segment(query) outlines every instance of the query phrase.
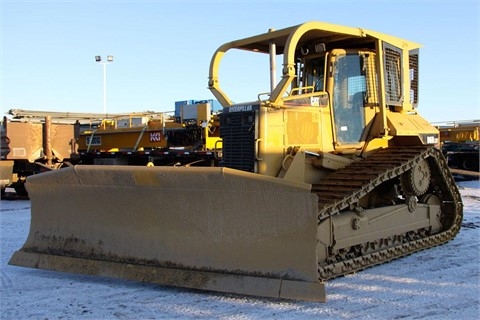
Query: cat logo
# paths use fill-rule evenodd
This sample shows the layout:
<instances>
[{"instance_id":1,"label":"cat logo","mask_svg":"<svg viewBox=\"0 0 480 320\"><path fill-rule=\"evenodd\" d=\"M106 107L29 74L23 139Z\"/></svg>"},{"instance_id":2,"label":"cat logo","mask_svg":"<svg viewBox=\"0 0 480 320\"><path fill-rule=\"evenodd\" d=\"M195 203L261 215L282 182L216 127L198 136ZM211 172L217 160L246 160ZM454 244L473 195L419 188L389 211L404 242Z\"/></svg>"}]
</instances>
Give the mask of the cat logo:
<instances>
[{"instance_id":1,"label":"cat logo","mask_svg":"<svg viewBox=\"0 0 480 320\"><path fill-rule=\"evenodd\" d=\"M154 132L150 132L150 142L157 142L161 141L161 133L160 131L156 131Z\"/></svg>"}]
</instances>

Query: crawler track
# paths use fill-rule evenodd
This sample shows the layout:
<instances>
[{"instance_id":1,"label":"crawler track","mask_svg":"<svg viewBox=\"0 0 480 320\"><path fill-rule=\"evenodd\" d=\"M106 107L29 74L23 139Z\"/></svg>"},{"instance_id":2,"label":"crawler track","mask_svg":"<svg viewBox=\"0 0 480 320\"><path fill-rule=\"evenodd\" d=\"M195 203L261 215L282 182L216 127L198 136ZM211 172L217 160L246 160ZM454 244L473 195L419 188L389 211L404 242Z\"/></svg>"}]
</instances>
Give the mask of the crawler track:
<instances>
[{"instance_id":1,"label":"crawler track","mask_svg":"<svg viewBox=\"0 0 480 320\"><path fill-rule=\"evenodd\" d=\"M350 273L403 256L407 255L416 251L438 245L448 241L454 237L460 229L463 215L463 207L460 194L451 175L446 162L440 151L433 147L423 146L419 147L395 147L381 150L364 160L355 162L345 168L333 173L319 183L313 186L312 191L318 195L319 211L318 217L319 223L330 216L341 214L342 210L348 209L356 206L362 197L366 196L382 183L389 180L398 178L424 159L428 161L431 172L430 184L431 191L441 200L442 224L444 229L432 235L428 230L418 230L415 234L401 235L393 235L387 239L378 239L377 243L384 245L364 253L351 254L342 259L337 257L329 261L319 261L319 279L323 281Z\"/></svg>"}]
</instances>

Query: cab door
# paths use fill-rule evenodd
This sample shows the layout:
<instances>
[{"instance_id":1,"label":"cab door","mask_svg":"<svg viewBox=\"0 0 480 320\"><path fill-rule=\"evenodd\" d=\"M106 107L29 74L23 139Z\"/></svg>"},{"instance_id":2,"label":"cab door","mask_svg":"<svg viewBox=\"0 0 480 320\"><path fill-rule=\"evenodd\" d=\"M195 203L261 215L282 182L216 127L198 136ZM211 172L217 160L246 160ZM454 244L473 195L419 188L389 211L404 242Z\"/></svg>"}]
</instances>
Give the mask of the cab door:
<instances>
[{"instance_id":1,"label":"cab door","mask_svg":"<svg viewBox=\"0 0 480 320\"><path fill-rule=\"evenodd\" d=\"M340 50L338 49L331 52L329 66L329 92L331 93L332 115L334 143L336 149L353 148L360 148L364 145L363 136L367 124L366 117L366 108L368 99L367 95L368 82L369 78L368 74L374 74L374 70L368 70L374 68L374 63L368 63L373 60L372 53L352 50Z\"/></svg>"}]
</instances>

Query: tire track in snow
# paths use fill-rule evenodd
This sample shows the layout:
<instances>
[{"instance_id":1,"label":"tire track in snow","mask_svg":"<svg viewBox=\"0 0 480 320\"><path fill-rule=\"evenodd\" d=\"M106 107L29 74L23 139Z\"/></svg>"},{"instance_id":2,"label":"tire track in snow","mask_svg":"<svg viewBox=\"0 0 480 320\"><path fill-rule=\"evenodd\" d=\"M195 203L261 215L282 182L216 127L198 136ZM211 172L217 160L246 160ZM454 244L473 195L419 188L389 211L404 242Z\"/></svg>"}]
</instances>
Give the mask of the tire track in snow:
<instances>
[{"instance_id":1,"label":"tire track in snow","mask_svg":"<svg viewBox=\"0 0 480 320\"><path fill-rule=\"evenodd\" d=\"M5 270L1 269L0 270L0 274L1 278L0 279L2 291L5 289L7 290L11 289L15 287L13 282L8 274Z\"/></svg>"}]
</instances>

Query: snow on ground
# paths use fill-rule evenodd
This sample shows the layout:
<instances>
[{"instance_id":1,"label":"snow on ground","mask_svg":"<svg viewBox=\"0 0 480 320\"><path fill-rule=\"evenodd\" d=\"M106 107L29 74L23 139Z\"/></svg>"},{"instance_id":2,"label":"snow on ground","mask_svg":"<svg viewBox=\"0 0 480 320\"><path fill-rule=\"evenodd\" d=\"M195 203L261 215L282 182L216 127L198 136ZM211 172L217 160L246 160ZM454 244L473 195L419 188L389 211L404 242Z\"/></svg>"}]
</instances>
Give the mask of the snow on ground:
<instances>
[{"instance_id":1,"label":"snow on ground","mask_svg":"<svg viewBox=\"0 0 480 320\"><path fill-rule=\"evenodd\" d=\"M225 294L203 292L99 277L70 274L11 266L7 264L13 252L22 246L28 234L30 218L30 202L26 200L2 201L0 212L1 231L0 272L1 276L0 319L273 319L308 319L312 318L337 319L480 319L480 181L459 182L465 207L463 227L455 239L444 245L427 250L351 275L330 281L326 285L327 303L318 303L256 298Z\"/></svg>"}]
</instances>

